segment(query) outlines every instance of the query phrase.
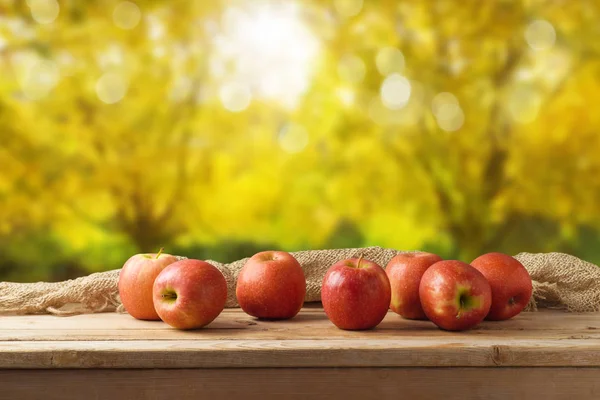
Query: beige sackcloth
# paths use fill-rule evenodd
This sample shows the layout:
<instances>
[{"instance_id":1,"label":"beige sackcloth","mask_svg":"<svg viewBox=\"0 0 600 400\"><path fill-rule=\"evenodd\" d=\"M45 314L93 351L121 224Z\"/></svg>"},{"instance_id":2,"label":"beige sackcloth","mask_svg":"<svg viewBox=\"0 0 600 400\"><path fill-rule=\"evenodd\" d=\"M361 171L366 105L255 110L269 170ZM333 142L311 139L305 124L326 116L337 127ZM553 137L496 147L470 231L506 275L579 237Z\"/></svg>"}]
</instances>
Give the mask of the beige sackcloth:
<instances>
[{"instance_id":1,"label":"beige sackcloth","mask_svg":"<svg viewBox=\"0 0 600 400\"><path fill-rule=\"evenodd\" d=\"M45 282L25 283L0 282L0 314L30 314L45 313L60 315L114 311L124 311L120 302L117 285L120 270L116 269L62 282L50 283ZM515 256L527 269L533 281L533 296L526 310L534 311L540 308L554 308L574 312L600 312L600 267L570 255L561 253L520 253ZM327 269L337 261L361 255L385 267L396 254L406 252L378 247L319 250L300 251L292 253L301 264L305 273L307 284L306 302L319 302L321 283ZM247 258L227 264L206 260L221 271L227 280L228 292L226 307L236 307L235 289L237 277Z\"/></svg>"}]
</instances>

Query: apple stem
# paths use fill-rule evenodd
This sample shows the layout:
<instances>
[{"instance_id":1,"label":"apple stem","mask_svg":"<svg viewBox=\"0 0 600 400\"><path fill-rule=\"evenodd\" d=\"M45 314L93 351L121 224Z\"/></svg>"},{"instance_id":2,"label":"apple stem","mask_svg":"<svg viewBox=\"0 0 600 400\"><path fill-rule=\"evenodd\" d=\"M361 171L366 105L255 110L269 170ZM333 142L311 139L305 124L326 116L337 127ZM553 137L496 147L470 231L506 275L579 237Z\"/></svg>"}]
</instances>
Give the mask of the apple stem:
<instances>
[{"instance_id":1,"label":"apple stem","mask_svg":"<svg viewBox=\"0 0 600 400\"><path fill-rule=\"evenodd\" d=\"M360 264L363 259L364 255L362 254L361 253L358 259L357 266L357 268L360 268Z\"/></svg>"},{"instance_id":2,"label":"apple stem","mask_svg":"<svg viewBox=\"0 0 600 400\"><path fill-rule=\"evenodd\" d=\"M155 259L158 259L162 253L164 249L164 247L161 247L158 253L156 254Z\"/></svg>"}]
</instances>

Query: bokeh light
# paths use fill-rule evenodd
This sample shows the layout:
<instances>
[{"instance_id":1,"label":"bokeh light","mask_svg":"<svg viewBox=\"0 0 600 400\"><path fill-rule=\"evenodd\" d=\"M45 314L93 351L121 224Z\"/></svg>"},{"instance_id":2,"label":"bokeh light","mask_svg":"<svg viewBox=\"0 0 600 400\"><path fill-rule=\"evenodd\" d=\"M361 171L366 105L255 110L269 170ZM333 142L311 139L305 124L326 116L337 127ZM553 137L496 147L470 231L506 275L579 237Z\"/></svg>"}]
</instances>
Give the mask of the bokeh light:
<instances>
[{"instance_id":1,"label":"bokeh light","mask_svg":"<svg viewBox=\"0 0 600 400\"><path fill-rule=\"evenodd\" d=\"M370 101L368 107L368 113L369 117L372 121L378 125L385 125L389 123L389 109L384 106L381 100L381 96L373 96Z\"/></svg>"},{"instance_id":2,"label":"bokeh light","mask_svg":"<svg viewBox=\"0 0 600 400\"><path fill-rule=\"evenodd\" d=\"M219 94L220 100L224 108L232 112L239 112L245 110L250 104L252 97L250 90L247 85L237 82L227 82L220 87Z\"/></svg>"},{"instance_id":3,"label":"bokeh light","mask_svg":"<svg viewBox=\"0 0 600 400\"><path fill-rule=\"evenodd\" d=\"M166 28L164 24L158 16L150 14L145 16L145 20L147 28L147 32L146 33L149 39L155 41L162 39L165 35Z\"/></svg>"},{"instance_id":4,"label":"bokeh light","mask_svg":"<svg viewBox=\"0 0 600 400\"><path fill-rule=\"evenodd\" d=\"M538 91L537 91L532 87L528 85L519 85L513 90L508 99L508 110L514 121L523 124L531 123L536 119L541 107L542 99Z\"/></svg>"},{"instance_id":5,"label":"bokeh light","mask_svg":"<svg viewBox=\"0 0 600 400\"><path fill-rule=\"evenodd\" d=\"M294 123L288 123L280 132L278 136L278 142L281 148L286 152L291 154L295 154L303 151L307 145L309 141L309 136L307 130L301 125Z\"/></svg>"},{"instance_id":6,"label":"bokeh light","mask_svg":"<svg viewBox=\"0 0 600 400\"><path fill-rule=\"evenodd\" d=\"M459 103L457 98L452 93L446 92L441 92L434 96L432 100L431 106L433 114L438 118L444 119L450 109L455 108L459 108Z\"/></svg>"},{"instance_id":7,"label":"bokeh light","mask_svg":"<svg viewBox=\"0 0 600 400\"><path fill-rule=\"evenodd\" d=\"M535 20L528 25L524 34L526 42L535 51L550 49L555 43L556 39L556 33L552 24L545 20Z\"/></svg>"},{"instance_id":8,"label":"bokeh light","mask_svg":"<svg viewBox=\"0 0 600 400\"><path fill-rule=\"evenodd\" d=\"M187 99L191 94L193 82L188 76L182 75L176 79L171 88L170 95L170 99L174 102L181 102Z\"/></svg>"},{"instance_id":9,"label":"bokeh light","mask_svg":"<svg viewBox=\"0 0 600 400\"><path fill-rule=\"evenodd\" d=\"M458 107L448 106L443 107L450 107L449 111L444 113L444 118L436 118L437 123L440 128L448 132L458 131L463 125L465 120L465 116L462 108Z\"/></svg>"},{"instance_id":10,"label":"bokeh light","mask_svg":"<svg viewBox=\"0 0 600 400\"><path fill-rule=\"evenodd\" d=\"M363 0L334 0L334 6L337 12L340 16L344 18L348 18L353 17L359 14L362 9L363 5Z\"/></svg>"},{"instance_id":11,"label":"bokeh light","mask_svg":"<svg viewBox=\"0 0 600 400\"><path fill-rule=\"evenodd\" d=\"M449 132L455 131L461 128L464 123L464 113L457 98L452 93L446 92L440 92L432 100L431 107L437 123L440 128Z\"/></svg>"},{"instance_id":12,"label":"bokeh light","mask_svg":"<svg viewBox=\"0 0 600 400\"><path fill-rule=\"evenodd\" d=\"M113 104L122 100L128 91L128 81L121 73L115 72L107 72L100 77L96 83L95 87L98 98L103 102L107 104Z\"/></svg>"},{"instance_id":13,"label":"bokeh light","mask_svg":"<svg viewBox=\"0 0 600 400\"><path fill-rule=\"evenodd\" d=\"M124 58L125 56L123 48L119 45L115 44L111 44L107 48L97 52L97 62L101 69L106 70L115 67L121 66L124 62Z\"/></svg>"},{"instance_id":14,"label":"bokeh light","mask_svg":"<svg viewBox=\"0 0 600 400\"><path fill-rule=\"evenodd\" d=\"M113 21L116 26L122 29L129 30L135 28L139 24L141 17L141 12L138 6L134 3L128 1L124 1L116 5L113 12Z\"/></svg>"},{"instance_id":15,"label":"bokeh light","mask_svg":"<svg viewBox=\"0 0 600 400\"><path fill-rule=\"evenodd\" d=\"M37 22L41 24L49 24L55 21L59 14L60 8L59 3L55 0L28 0L27 4L29 5L32 18Z\"/></svg>"},{"instance_id":16,"label":"bokeh light","mask_svg":"<svg viewBox=\"0 0 600 400\"><path fill-rule=\"evenodd\" d=\"M377 68L381 75L386 76L395 73L401 74L404 70L405 66L405 60L404 56L400 50L394 47L384 47L377 52L376 59L376 64Z\"/></svg>"},{"instance_id":17,"label":"bokeh light","mask_svg":"<svg viewBox=\"0 0 600 400\"><path fill-rule=\"evenodd\" d=\"M384 80L380 88L380 94L382 102L387 108L394 110L398 110L404 107L409 101L411 93L411 85L408 79L398 74L391 74Z\"/></svg>"},{"instance_id":18,"label":"bokeh light","mask_svg":"<svg viewBox=\"0 0 600 400\"><path fill-rule=\"evenodd\" d=\"M366 71L366 67L364 61L358 56L351 54L346 54L342 56L338 64L338 74L341 79L346 82L355 84L361 82L364 78Z\"/></svg>"},{"instance_id":19,"label":"bokeh light","mask_svg":"<svg viewBox=\"0 0 600 400\"><path fill-rule=\"evenodd\" d=\"M40 99L47 96L52 89L56 86L60 77L59 67L54 61L48 60L39 60L32 65L26 70L21 83L22 91L26 97L32 100Z\"/></svg>"},{"instance_id":20,"label":"bokeh light","mask_svg":"<svg viewBox=\"0 0 600 400\"><path fill-rule=\"evenodd\" d=\"M551 49L541 54L536 54L532 71L535 79L547 86L550 90L554 90L561 84L571 71L573 64L572 55L564 49L559 48L555 46Z\"/></svg>"},{"instance_id":21,"label":"bokeh light","mask_svg":"<svg viewBox=\"0 0 600 400\"><path fill-rule=\"evenodd\" d=\"M7 39L4 37L2 33L0 33L0 50L4 49L5 48L7 43Z\"/></svg>"},{"instance_id":22,"label":"bokeh light","mask_svg":"<svg viewBox=\"0 0 600 400\"><path fill-rule=\"evenodd\" d=\"M378 125L391 127L398 126L411 126L417 124L421 115L420 108L416 102L409 101L406 106L398 110L393 110L384 105L380 96L373 96L368 106L368 114L371 120ZM394 132L394 134L398 134L401 132Z\"/></svg>"},{"instance_id":23,"label":"bokeh light","mask_svg":"<svg viewBox=\"0 0 600 400\"><path fill-rule=\"evenodd\" d=\"M340 101L344 106L349 107L353 105L355 100L355 93L351 88L345 87L340 87L336 89L336 94L338 98Z\"/></svg>"},{"instance_id":24,"label":"bokeh light","mask_svg":"<svg viewBox=\"0 0 600 400\"><path fill-rule=\"evenodd\" d=\"M77 61L71 52L67 51L68 50L64 50L59 52L56 56L56 60L60 68L62 76L71 76L75 68Z\"/></svg>"}]
</instances>

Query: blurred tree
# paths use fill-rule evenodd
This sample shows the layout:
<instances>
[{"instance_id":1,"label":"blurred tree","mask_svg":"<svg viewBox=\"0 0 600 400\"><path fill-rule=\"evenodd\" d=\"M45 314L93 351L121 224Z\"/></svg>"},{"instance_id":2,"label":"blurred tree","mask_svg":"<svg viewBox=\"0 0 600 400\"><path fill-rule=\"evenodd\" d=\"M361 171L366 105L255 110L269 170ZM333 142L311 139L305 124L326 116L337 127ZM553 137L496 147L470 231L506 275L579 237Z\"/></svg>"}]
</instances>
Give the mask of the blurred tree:
<instances>
[{"instance_id":1,"label":"blurred tree","mask_svg":"<svg viewBox=\"0 0 600 400\"><path fill-rule=\"evenodd\" d=\"M188 254L227 261L270 246L288 249L372 245L429 250L468 261L484 251L568 251L589 255L598 238L600 175L600 116L592 111L600 92L600 44L596 40L600 10L598 2L465 1L459 6L450 0L291 2L193 2L179 1L101 2L5 1L0 2L0 275L14 279L51 279L86 271L118 267L133 251L153 251L162 246Z\"/></svg>"},{"instance_id":2,"label":"blurred tree","mask_svg":"<svg viewBox=\"0 0 600 400\"><path fill-rule=\"evenodd\" d=\"M367 60L365 81L355 88L361 107L349 111L349 119L341 121L335 130L345 143L336 152L351 152L353 142L362 156L349 156L345 169L349 180L344 183L348 190L339 194L346 197L348 192L377 193L377 196L356 196L355 221L384 216L376 225L379 231L396 219L399 228L395 233L390 226L387 240L378 235L375 242L393 245L409 241L406 236L429 235L420 242L443 242L439 235L447 235L455 255L468 260L485 251L500 249L511 252L522 250L548 251L565 246L578 223L593 224L598 222L597 202L590 201L599 194L597 178L582 185L578 169L597 170L589 158L599 150L597 133L600 126L588 110L594 99L589 92L598 90L599 80L588 74L597 70L598 46L580 46L581 41L595 29L592 15L598 15L598 6L584 1L567 7L568 18L563 7L545 2L532 6L524 2L464 2L459 9L453 1L420 1L407 3L386 2L366 4L361 19L345 21L329 49L333 54L332 71L348 50L342 43L350 43L353 50ZM411 80L412 98L399 112L391 113L377 103L382 78L368 71L381 69L377 62L383 45L401 48L407 62L401 72ZM535 18L570 22L557 45L540 52L528 47L523 29ZM509 246L507 238L525 224L539 224L539 216L559 222L563 231L557 235L551 228L542 237L521 235L519 242ZM557 132L563 141L552 154L544 152ZM367 159L370 154L376 168L371 172L364 162L354 162L353 158ZM575 114L586 119L563 117L563 113L574 107L579 108ZM443 94L456 104L441 104L436 116L436 100L443 101ZM412 225L398 220L404 206ZM423 103L432 102L433 114L423 113ZM543 185L549 178L556 182L551 188ZM380 127L372 127L373 118L379 118ZM327 89L334 94L337 82ZM437 227L431 230L419 224ZM588 88L578 87L578 81Z\"/></svg>"}]
</instances>

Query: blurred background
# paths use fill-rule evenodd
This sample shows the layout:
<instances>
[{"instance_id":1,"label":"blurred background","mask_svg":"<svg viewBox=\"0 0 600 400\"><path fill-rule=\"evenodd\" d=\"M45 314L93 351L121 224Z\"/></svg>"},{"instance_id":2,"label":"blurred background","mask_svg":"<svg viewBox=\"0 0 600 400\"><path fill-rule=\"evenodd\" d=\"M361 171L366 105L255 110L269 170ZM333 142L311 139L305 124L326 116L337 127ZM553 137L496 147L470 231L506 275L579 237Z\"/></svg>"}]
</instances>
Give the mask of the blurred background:
<instances>
[{"instance_id":1,"label":"blurred background","mask_svg":"<svg viewBox=\"0 0 600 400\"><path fill-rule=\"evenodd\" d=\"M0 0L0 280L26 281L63 279L120 267L132 253L157 251L228 262L267 248L292 250L376 245L408 250L421 249L469 262L482 252L566 252L600 263L600 2L593 0L518 0L460 1L434 0L222 1Z\"/></svg>"}]
</instances>

